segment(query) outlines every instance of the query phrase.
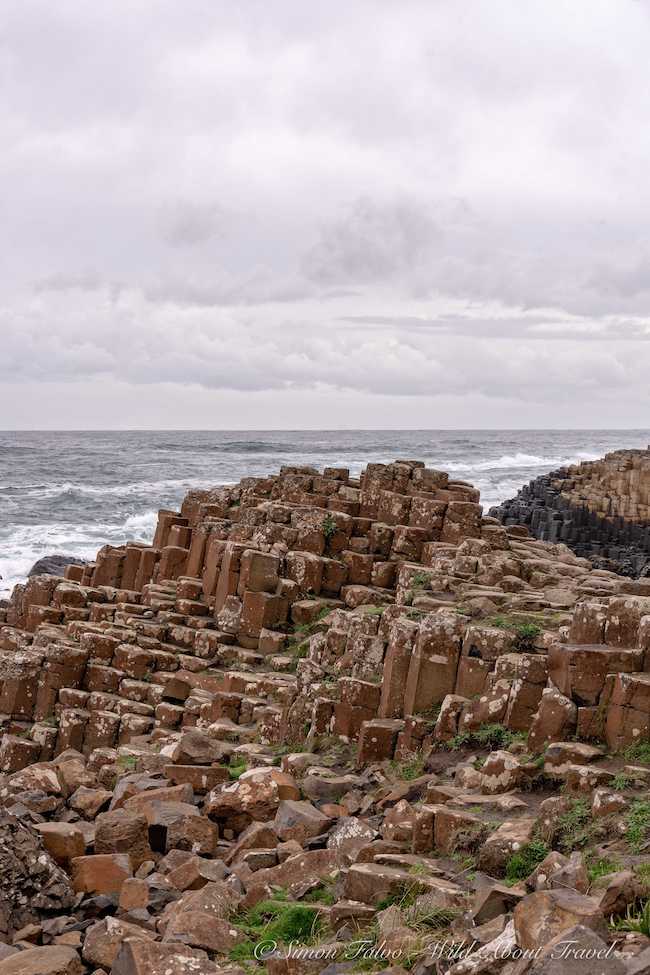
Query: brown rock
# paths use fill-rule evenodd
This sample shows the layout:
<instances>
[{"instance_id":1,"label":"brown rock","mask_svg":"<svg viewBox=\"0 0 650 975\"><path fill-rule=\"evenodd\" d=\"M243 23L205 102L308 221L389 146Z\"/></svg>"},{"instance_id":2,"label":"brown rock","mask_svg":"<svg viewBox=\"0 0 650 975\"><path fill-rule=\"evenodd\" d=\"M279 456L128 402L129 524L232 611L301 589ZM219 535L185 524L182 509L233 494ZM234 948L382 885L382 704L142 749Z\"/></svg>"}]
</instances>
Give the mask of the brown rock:
<instances>
[{"instance_id":1,"label":"brown rock","mask_svg":"<svg viewBox=\"0 0 650 975\"><path fill-rule=\"evenodd\" d=\"M181 944L163 944L151 942L128 940L121 945L111 971L111 975L189 975L218 975L219 970L215 964L210 962L205 952L187 947Z\"/></svg>"},{"instance_id":2,"label":"brown rock","mask_svg":"<svg viewBox=\"0 0 650 975\"><path fill-rule=\"evenodd\" d=\"M532 840L536 823L535 818L523 817L522 818L505 822L487 837L481 847L478 860L480 869L492 875L503 875L507 862L514 853Z\"/></svg>"},{"instance_id":3,"label":"brown rock","mask_svg":"<svg viewBox=\"0 0 650 975\"><path fill-rule=\"evenodd\" d=\"M598 900L593 897L582 895L573 890L557 889L532 893L521 900L514 909L514 920L517 943L521 948L532 949L543 945L579 924L592 930L604 938L608 937L608 930Z\"/></svg>"},{"instance_id":4,"label":"brown rock","mask_svg":"<svg viewBox=\"0 0 650 975\"><path fill-rule=\"evenodd\" d=\"M134 871L145 860L151 859L152 853L149 843L148 824L145 815L131 812L124 808L112 810L97 817L94 848L96 854L128 854Z\"/></svg>"},{"instance_id":5,"label":"brown rock","mask_svg":"<svg viewBox=\"0 0 650 975\"><path fill-rule=\"evenodd\" d=\"M107 806L112 797L112 793L102 789L92 789L84 786L80 786L69 799L69 805L76 811L85 818L90 820L94 819L102 808Z\"/></svg>"},{"instance_id":6,"label":"brown rock","mask_svg":"<svg viewBox=\"0 0 650 975\"><path fill-rule=\"evenodd\" d=\"M71 864L72 870L72 881L75 890L90 893L108 894L119 893L125 880L132 876L132 870L130 858L127 854L116 854L103 854L79 857L74 859Z\"/></svg>"},{"instance_id":7,"label":"brown rock","mask_svg":"<svg viewBox=\"0 0 650 975\"><path fill-rule=\"evenodd\" d=\"M58 865L66 868L74 857L84 856L86 846L83 833L77 826L71 823L57 822L50 822L35 825L36 831L41 835L44 847Z\"/></svg>"},{"instance_id":8,"label":"brown rock","mask_svg":"<svg viewBox=\"0 0 650 975\"><path fill-rule=\"evenodd\" d=\"M108 917L93 925L87 930L82 953L83 959L88 963L108 969L112 967L122 942L126 939L152 940L153 936L142 928L117 918Z\"/></svg>"},{"instance_id":9,"label":"brown rock","mask_svg":"<svg viewBox=\"0 0 650 975\"><path fill-rule=\"evenodd\" d=\"M326 816L310 803L306 801L282 800L279 805L273 825L273 830L282 841L295 840L303 846L307 839L325 833L332 824L332 820Z\"/></svg>"},{"instance_id":10,"label":"brown rock","mask_svg":"<svg viewBox=\"0 0 650 975\"><path fill-rule=\"evenodd\" d=\"M79 955L73 948L62 946L31 948L11 956L0 961L0 975L81 975L83 968Z\"/></svg>"},{"instance_id":11,"label":"brown rock","mask_svg":"<svg viewBox=\"0 0 650 975\"><path fill-rule=\"evenodd\" d=\"M172 918L167 927L164 937L163 942L177 941L190 946L206 949L225 954L237 944L245 940L244 935L232 924L226 920L216 917L212 913L190 910L184 910Z\"/></svg>"},{"instance_id":12,"label":"brown rock","mask_svg":"<svg viewBox=\"0 0 650 975\"><path fill-rule=\"evenodd\" d=\"M541 946L541 952L526 971L526 975L603 975L629 975L634 969L627 968L621 958L616 955L616 943L609 944L593 930L582 925L577 925L564 931L549 943Z\"/></svg>"}]
</instances>

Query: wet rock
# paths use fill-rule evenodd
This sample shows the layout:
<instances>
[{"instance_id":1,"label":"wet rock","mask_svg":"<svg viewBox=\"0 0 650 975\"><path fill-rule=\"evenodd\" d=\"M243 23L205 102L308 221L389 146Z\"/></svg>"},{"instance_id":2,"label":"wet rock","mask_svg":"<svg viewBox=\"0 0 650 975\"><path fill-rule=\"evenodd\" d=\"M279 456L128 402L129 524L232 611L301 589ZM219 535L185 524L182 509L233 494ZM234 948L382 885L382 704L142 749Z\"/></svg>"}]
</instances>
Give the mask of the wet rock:
<instances>
[{"instance_id":1,"label":"wet rock","mask_svg":"<svg viewBox=\"0 0 650 975\"><path fill-rule=\"evenodd\" d=\"M86 561L75 556L55 554L43 557L33 564L28 573L28 579L34 576L47 575L61 576L68 565L83 566L87 564Z\"/></svg>"}]
</instances>

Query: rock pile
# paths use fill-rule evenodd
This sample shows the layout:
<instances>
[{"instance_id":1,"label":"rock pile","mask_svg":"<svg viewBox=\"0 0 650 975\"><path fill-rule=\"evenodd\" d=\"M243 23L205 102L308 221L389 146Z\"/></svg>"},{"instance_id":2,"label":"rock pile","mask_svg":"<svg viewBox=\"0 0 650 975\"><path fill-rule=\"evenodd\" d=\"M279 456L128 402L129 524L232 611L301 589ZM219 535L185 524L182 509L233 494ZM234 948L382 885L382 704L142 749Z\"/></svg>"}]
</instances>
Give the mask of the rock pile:
<instances>
[{"instance_id":1,"label":"rock pile","mask_svg":"<svg viewBox=\"0 0 650 975\"><path fill-rule=\"evenodd\" d=\"M596 567L608 568L632 577L650 575L650 448L643 450L623 450L611 453L600 460L564 468L538 478L522 488L514 498L490 510L490 515L505 525L524 525L538 539L551 542L564 542L578 555L589 558Z\"/></svg>"},{"instance_id":2,"label":"rock pile","mask_svg":"<svg viewBox=\"0 0 650 975\"><path fill-rule=\"evenodd\" d=\"M236 486L188 494L179 512L160 511L153 546L103 547L92 564L67 566L64 576L37 575L15 589L0 617L0 869L0 975L99 972L121 975L231 975L264 969L276 975L365 971L529 974L564 972L558 946L568 940L603 959L603 971L633 975L650 969L650 922L641 908L650 894L650 638L650 583L596 568L561 544L546 544L482 514L477 490L414 461L369 465L357 481L342 469L283 468L275 477L245 479Z\"/></svg>"}]
</instances>

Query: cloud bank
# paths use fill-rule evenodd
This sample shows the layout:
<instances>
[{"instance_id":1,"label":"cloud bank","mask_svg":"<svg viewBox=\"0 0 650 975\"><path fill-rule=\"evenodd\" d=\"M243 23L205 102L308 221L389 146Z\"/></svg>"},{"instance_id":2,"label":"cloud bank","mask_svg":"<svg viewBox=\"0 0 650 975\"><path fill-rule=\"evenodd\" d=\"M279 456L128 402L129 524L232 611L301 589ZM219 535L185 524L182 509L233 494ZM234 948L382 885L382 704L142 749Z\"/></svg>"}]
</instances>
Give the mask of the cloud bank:
<instances>
[{"instance_id":1,"label":"cloud bank","mask_svg":"<svg viewBox=\"0 0 650 975\"><path fill-rule=\"evenodd\" d=\"M293 0L227 2L223 0L118 0L110 5L6 0L0 39L0 111L3 244L0 265L0 426L238 426L644 426L648 415L650 350L649 129L650 92L646 82L650 24L649 0L491 0L366 2L323 8Z\"/></svg>"}]
</instances>

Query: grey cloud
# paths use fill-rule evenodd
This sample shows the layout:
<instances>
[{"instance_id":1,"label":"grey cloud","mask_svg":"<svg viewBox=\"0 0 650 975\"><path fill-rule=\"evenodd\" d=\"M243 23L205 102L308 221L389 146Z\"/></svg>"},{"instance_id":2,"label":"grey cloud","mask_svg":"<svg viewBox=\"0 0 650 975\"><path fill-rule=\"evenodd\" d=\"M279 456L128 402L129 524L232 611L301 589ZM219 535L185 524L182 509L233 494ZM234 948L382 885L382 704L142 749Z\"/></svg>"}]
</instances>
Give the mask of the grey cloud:
<instances>
[{"instance_id":1,"label":"grey cloud","mask_svg":"<svg viewBox=\"0 0 650 975\"><path fill-rule=\"evenodd\" d=\"M402 201L381 205L365 197L355 202L345 217L324 227L317 243L304 257L303 267L307 277L323 284L362 283L373 282L409 268L424 259L433 242L439 237L439 231L423 205L412 201Z\"/></svg>"},{"instance_id":2,"label":"grey cloud","mask_svg":"<svg viewBox=\"0 0 650 975\"><path fill-rule=\"evenodd\" d=\"M646 216L650 207L647 54L650 43L650 4L610 0L549 4L541 0L460 0L453 5L427 0L364 0L331 8L295 1L161 0L155 4L6 0L0 44L3 78L0 113L3 244L0 265L0 380L7 385L45 383L176 387L180 399L192 389L274 393L354 391L368 408L384 394L425 397L432 407L444 396L482 395L489 424L491 404L506 397L521 405L534 394L542 424L565 424L570 404L588 397L592 421L606 427L614 402L625 396L631 425L648 404L650 285ZM106 425L138 422L135 394L106 414ZM9 427L20 419L20 394L0 421ZM266 420L275 421L272 394Z\"/></svg>"},{"instance_id":3,"label":"grey cloud","mask_svg":"<svg viewBox=\"0 0 650 975\"><path fill-rule=\"evenodd\" d=\"M159 216L162 233L165 240L172 245L182 247L202 244L219 234L224 234L228 219L228 214L222 207L215 203L211 204L192 203L187 201L179 201L162 209Z\"/></svg>"}]
</instances>

